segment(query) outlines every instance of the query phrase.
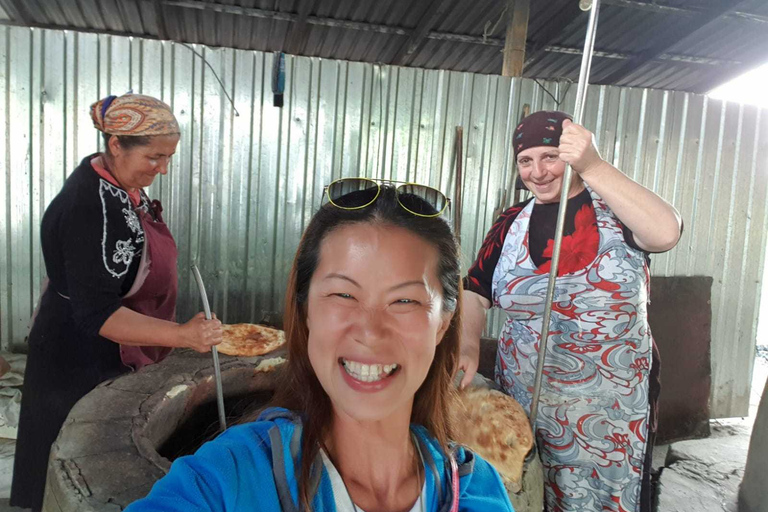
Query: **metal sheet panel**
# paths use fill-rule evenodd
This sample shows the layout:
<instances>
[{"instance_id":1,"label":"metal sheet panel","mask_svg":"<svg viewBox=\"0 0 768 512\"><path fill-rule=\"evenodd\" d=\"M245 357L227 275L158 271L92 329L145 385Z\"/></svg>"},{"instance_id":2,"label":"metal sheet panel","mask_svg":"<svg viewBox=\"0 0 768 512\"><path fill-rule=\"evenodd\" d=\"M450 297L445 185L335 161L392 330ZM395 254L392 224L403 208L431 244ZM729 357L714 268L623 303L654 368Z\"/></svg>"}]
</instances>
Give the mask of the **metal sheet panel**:
<instances>
[{"instance_id":1,"label":"metal sheet panel","mask_svg":"<svg viewBox=\"0 0 768 512\"><path fill-rule=\"evenodd\" d=\"M415 180L450 191L453 185L451 160L454 126L464 126L464 166L463 265L469 266L505 194L511 201L512 159L509 149L513 129L525 105L533 111L546 108L572 109L576 91L566 83L539 83L529 80L288 56L286 63L286 102L282 110L273 106L270 80L273 55L256 52L194 46L220 77L237 110L236 114L212 72L190 49L177 43L112 36L0 26L0 138L6 148L0 162L0 329L3 349L23 345L45 271L38 242L41 214L79 160L98 149L99 139L87 114L90 103L106 95L134 91L157 96L172 105L182 128L181 142L169 174L152 185L150 194L161 199L180 250L179 318L187 318L200 307L188 268L195 261L202 268L215 309L225 321L280 321L285 282L301 232L322 200L323 185L340 176L360 175ZM746 414L768 222L768 162L762 157L768 148L768 113L695 95L654 90L593 87L589 91L586 120L605 158L676 205L686 221L685 234L676 250L653 258L652 271L656 276L712 276L712 316L713 415L728 416ZM503 315L492 314L487 334L498 332Z\"/></svg>"},{"instance_id":2,"label":"metal sheet panel","mask_svg":"<svg viewBox=\"0 0 768 512\"><path fill-rule=\"evenodd\" d=\"M11 291L10 276L10 248L13 237L9 224L10 216L10 202L11 192L9 188L10 176L10 160L9 156L11 148L9 118L10 78L9 65L12 60L9 54L10 42L10 30L5 27L0 27L0 138L3 154L0 158L0 239L2 243L0 250L0 343L3 349L7 349L13 340L24 341L23 335L14 335L11 325L12 312L9 308L11 302L10 295Z\"/></svg>"}]
</instances>

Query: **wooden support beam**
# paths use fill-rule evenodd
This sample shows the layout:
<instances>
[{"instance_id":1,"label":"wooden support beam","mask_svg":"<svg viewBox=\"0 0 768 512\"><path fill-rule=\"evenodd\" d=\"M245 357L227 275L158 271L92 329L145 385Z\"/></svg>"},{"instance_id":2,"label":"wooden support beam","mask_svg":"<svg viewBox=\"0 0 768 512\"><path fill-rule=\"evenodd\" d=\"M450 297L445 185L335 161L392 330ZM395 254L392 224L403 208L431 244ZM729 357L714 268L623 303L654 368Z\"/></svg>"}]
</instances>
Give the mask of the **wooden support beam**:
<instances>
[{"instance_id":1,"label":"wooden support beam","mask_svg":"<svg viewBox=\"0 0 768 512\"><path fill-rule=\"evenodd\" d=\"M526 43L530 9L530 0L507 0L507 27L503 57L502 76L522 77L525 61Z\"/></svg>"},{"instance_id":2,"label":"wooden support beam","mask_svg":"<svg viewBox=\"0 0 768 512\"><path fill-rule=\"evenodd\" d=\"M678 30L670 30L656 38L654 42L645 50L639 53L619 68L601 80L599 84L610 85L616 84L636 71L645 64L668 52L668 50L694 33L708 26L726 14L735 11L739 7L752 2L748 0L743 0L736 2L729 0L718 0L716 7L698 14Z\"/></svg>"},{"instance_id":3,"label":"wooden support beam","mask_svg":"<svg viewBox=\"0 0 768 512\"><path fill-rule=\"evenodd\" d=\"M315 5L316 0L301 0L299 4L299 11L297 17L291 25L285 40L284 51L289 54L300 55L304 53L309 36L310 26L308 22L309 15Z\"/></svg>"},{"instance_id":4,"label":"wooden support beam","mask_svg":"<svg viewBox=\"0 0 768 512\"><path fill-rule=\"evenodd\" d=\"M452 4L454 0L433 0L432 4L429 6L417 25L410 33L407 41L401 47L393 59L391 64L400 65L405 65L409 64L417 50L420 48L430 33L432 29Z\"/></svg>"},{"instance_id":5,"label":"wooden support beam","mask_svg":"<svg viewBox=\"0 0 768 512\"><path fill-rule=\"evenodd\" d=\"M564 30L573 23L579 23L579 26L586 26L586 21L581 18L586 18L587 14L580 9L577 0L569 0L536 34L537 39L535 44L531 45L528 49L525 65L526 69L543 58L547 53L546 48L550 46L562 37Z\"/></svg>"}]
</instances>

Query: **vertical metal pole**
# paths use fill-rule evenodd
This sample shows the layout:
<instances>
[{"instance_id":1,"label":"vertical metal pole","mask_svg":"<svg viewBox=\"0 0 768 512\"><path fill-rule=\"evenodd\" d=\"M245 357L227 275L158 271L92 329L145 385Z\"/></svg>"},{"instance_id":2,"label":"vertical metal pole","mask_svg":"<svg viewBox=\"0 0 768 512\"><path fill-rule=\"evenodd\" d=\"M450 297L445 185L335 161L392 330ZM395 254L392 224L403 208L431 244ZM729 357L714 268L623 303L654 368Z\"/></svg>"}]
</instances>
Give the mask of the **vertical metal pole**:
<instances>
[{"instance_id":1,"label":"vertical metal pole","mask_svg":"<svg viewBox=\"0 0 768 512\"><path fill-rule=\"evenodd\" d=\"M556 280L558 273L560 254L568 199L572 178L572 170L570 165L566 165L562 186L554 242L553 252L547 290L541 337L538 354L537 369L532 400L530 420L535 434L535 427L540 399L544 364L549 336L552 307L554 299ZM583 123L584 106L585 102L598 19L600 0L593 0L586 34L578 85L574 121L577 125Z\"/></svg>"},{"instance_id":2,"label":"vertical metal pole","mask_svg":"<svg viewBox=\"0 0 768 512\"><path fill-rule=\"evenodd\" d=\"M220 427L222 433L227 428L226 423L226 419L223 396L222 380L218 355L217 348L213 345L212 353L214 368L216 391L216 395ZM192 270L197 283L203 305L206 318L208 320L212 319L212 316L207 296L202 278L197 265L192 265Z\"/></svg>"}]
</instances>

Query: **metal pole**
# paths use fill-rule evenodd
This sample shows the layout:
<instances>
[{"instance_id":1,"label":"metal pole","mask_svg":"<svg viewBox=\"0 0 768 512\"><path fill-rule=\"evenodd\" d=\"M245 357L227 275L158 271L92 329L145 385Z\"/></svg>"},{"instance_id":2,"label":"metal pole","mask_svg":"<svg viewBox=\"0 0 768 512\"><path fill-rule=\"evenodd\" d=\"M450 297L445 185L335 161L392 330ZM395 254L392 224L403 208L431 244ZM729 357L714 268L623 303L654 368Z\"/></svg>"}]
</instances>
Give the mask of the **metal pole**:
<instances>
[{"instance_id":1,"label":"metal pole","mask_svg":"<svg viewBox=\"0 0 768 512\"><path fill-rule=\"evenodd\" d=\"M547 290L541 337L538 354L537 369L532 400L530 420L535 434L535 428L541 391L543 372L550 328L550 323L555 291L556 280L558 273L560 255L568 198L572 177L572 170L570 165L566 165L562 186L554 242L553 252ZM578 85L574 118L575 124L582 124L586 95L598 18L600 0L593 0L587 28Z\"/></svg>"},{"instance_id":2,"label":"metal pole","mask_svg":"<svg viewBox=\"0 0 768 512\"><path fill-rule=\"evenodd\" d=\"M217 349L214 345L212 348L212 354L214 367L217 403L220 427L220 432L226 430L226 418L224 406L223 393L221 374ZM192 264L192 269L200 294L206 318L208 320L212 319L212 316L204 284L197 265Z\"/></svg>"}]
</instances>

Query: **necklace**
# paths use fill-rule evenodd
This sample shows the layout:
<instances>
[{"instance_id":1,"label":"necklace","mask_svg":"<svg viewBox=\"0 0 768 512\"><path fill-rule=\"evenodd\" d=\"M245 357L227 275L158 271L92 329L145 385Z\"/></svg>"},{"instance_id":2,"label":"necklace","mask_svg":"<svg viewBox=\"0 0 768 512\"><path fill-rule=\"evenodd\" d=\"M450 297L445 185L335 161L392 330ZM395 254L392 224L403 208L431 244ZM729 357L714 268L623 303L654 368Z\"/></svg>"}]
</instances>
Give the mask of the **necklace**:
<instances>
[{"instance_id":1,"label":"necklace","mask_svg":"<svg viewBox=\"0 0 768 512\"><path fill-rule=\"evenodd\" d=\"M417 498L421 505L420 508L421 512L425 512L425 503L422 491L423 487L421 475L424 462L423 454L418 441L412 433L411 437L418 454L420 463L417 466L417 480L419 484L419 494ZM346 484L340 473L338 473L348 497L354 511L359 512L359 510L353 500Z\"/></svg>"}]
</instances>

